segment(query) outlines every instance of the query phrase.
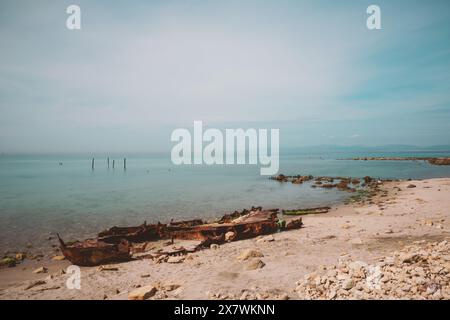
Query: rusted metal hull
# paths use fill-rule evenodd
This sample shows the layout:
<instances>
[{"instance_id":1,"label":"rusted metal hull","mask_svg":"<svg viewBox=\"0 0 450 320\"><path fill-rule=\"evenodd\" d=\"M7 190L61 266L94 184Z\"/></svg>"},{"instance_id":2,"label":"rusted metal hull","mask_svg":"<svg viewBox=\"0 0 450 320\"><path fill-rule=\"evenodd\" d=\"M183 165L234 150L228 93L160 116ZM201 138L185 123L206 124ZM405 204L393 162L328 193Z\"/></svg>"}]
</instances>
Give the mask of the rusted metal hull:
<instances>
[{"instance_id":1,"label":"rusted metal hull","mask_svg":"<svg viewBox=\"0 0 450 320\"><path fill-rule=\"evenodd\" d=\"M270 210L262 210L258 208L251 208L256 211L248 211L243 215L239 214L233 219L229 216L224 217L216 223L206 224L200 219L176 222L172 221L168 224L159 224L149 225L145 224L135 227L114 227L100 233L97 239L90 239L68 245L59 238L62 252L67 259L76 265L85 266L91 266L108 263L131 260L131 251L139 251L132 249L134 244L167 239L196 240L201 242L195 250L215 244L220 244L230 241L236 241L274 233L280 230L287 230L300 228L302 224L301 218L291 221L286 224L277 218L278 209Z\"/></svg>"},{"instance_id":2,"label":"rusted metal hull","mask_svg":"<svg viewBox=\"0 0 450 320\"><path fill-rule=\"evenodd\" d=\"M158 224L148 225L144 222L144 224L140 226L134 227L119 227L115 226L107 230L103 231L98 234L98 239L107 243L111 243L115 244L120 243L121 240L124 239L130 242L138 242L152 241L157 240L161 238L161 230L166 226L159 223Z\"/></svg>"},{"instance_id":3,"label":"rusted metal hull","mask_svg":"<svg viewBox=\"0 0 450 320\"><path fill-rule=\"evenodd\" d=\"M252 207L250 210L244 209L242 212L236 211L230 214L225 214L222 218L217 221L217 223L229 223L235 219L240 218L238 217L244 216L252 212L261 211L262 209L262 207Z\"/></svg>"},{"instance_id":4,"label":"rusted metal hull","mask_svg":"<svg viewBox=\"0 0 450 320\"><path fill-rule=\"evenodd\" d=\"M243 223L214 224L183 228L167 228L167 235L174 239L193 240L205 240L209 238L219 238L229 232L233 232L236 236L233 240L241 240L276 232L278 229L277 221L270 220L266 221L262 221Z\"/></svg>"},{"instance_id":5,"label":"rusted metal hull","mask_svg":"<svg viewBox=\"0 0 450 320\"><path fill-rule=\"evenodd\" d=\"M63 254L72 264L80 266L93 266L115 262L127 261L131 259L130 250L130 243L126 240L122 239L119 243L115 244L106 243L97 239L88 239L81 242L78 241L70 244L65 244L63 240L58 236L60 243L60 247Z\"/></svg>"}]
</instances>

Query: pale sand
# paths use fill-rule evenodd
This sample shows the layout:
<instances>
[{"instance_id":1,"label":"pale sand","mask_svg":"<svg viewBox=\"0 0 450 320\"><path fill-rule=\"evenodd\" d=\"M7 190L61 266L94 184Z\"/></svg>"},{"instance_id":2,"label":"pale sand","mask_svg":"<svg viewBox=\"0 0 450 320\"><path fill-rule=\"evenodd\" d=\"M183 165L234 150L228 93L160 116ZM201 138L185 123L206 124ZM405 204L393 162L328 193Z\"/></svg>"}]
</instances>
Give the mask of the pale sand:
<instances>
[{"instance_id":1,"label":"pale sand","mask_svg":"<svg viewBox=\"0 0 450 320\"><path fill-rule=\"evenodd\" d=\"M68 290L65 285L67 275L56 276L52 279L47 279L46 283L27 290L23 289L31 280L44 279L56 271L69 265L68 261L56 262L45 260L38 262L27 261L14 268L0 269L0 299L127 299L129 292L139 286L159 284L177 284L181 287L174 291L160 291L156 297L183 299L209 299L220 293L222 298L239 298L244 290L252 290L264 297L275 298L281 296L297 299L297 295L294 291L296 282L306 274L314 271L321 266L336 264L341 254L348 253L354 259L372 263L379 257L390 253L418 240L435 241L450 239L450 178L417 181L385 182L382 188L388 191L388 195L375 197L373 205L343 205L335 208L327 214L304 217L304 229L274 234L275 242L258 242L254 239L224 244L216 250L205 250L191 254L192 258L178 264L156 263L151 260L141 260L115 265L119 271L99 271L95 268L81 268L81 290ZM249 248L258 250L265 256L260 259L266 264L263 268L255 270L244 270L245 263L239 262L236 258L242 251ZM48 274L33 274L32 270L41 265L49 267ZM415 184L416 188L406 188L410 184ZM141 275L151 275L144 279Z\"/></svg>"}]
</instances>

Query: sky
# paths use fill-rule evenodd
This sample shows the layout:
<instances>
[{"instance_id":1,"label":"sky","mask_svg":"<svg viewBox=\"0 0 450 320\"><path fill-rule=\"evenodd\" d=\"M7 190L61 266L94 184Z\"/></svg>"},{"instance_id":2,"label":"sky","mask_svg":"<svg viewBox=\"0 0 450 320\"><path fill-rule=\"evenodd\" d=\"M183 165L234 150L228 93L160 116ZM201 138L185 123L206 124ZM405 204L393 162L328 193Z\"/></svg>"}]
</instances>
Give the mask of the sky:
<instances>
[{"instance_id":1,"label":"sky","mask_svg":"<svg viewBox=\"0 0 450 320\"><path fill-rule=\"evenodd\" d=\"M192 128L194 120L201 120L207 128L279 128L281 148L317 145L371 145L404 144L421 146L450 144L450 1L317 0L313 1L262 0L104 1L99 0L77 1L46 1L0 0L0 152L10 153L77 152L147 152L171 150L170 133L178 127ZM366 27L367 7L376 3L381 9L381 30L370 30ZM66 9L71 3L81 7L81 30L68 30Z\"/></svg>"}]
</instances>

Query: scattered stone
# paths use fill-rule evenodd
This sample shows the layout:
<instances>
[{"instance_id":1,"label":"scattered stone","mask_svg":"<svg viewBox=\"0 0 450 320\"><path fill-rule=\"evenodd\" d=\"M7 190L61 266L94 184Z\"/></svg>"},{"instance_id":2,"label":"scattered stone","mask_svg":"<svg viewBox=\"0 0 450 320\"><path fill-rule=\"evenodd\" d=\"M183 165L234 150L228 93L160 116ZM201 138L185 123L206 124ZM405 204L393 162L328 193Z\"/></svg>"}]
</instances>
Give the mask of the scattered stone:
<instances>
[{"instance_id":1,"label":"scattered stone","mask_svg":"<svg viewBox=\"0 0 450 320\"><path fill-rule=\"evenodd\" d=\"M215 250L219 249L219 245L217 244L211 244L210 247L210 249Z\"/></svg>"},{"instance_id":2,"label":"scattered stone","mask_svg":"<svg viewBox=\"0 0 450 320\"><path fill-rule=\"evenodd\" d=\"M181 285L175 284L166 284L168 285L164 285L163 288L164 290L169 291L173 291L181 287L179 286Z\"/></svg>"},{"instance_id":3,"label":"scattered stone","mask_svg":"<svg viewBox=\"0 0 450 320\"><path fill-rule=\"evenodd\" d=\"M360 238L354 238L350 240L350 243L354 245L362 245L363 243L362 239Z\"/></svg>"},{"instance_id":4,"label":"scattered stone","mask_svg":"<svg viewBox=\"0 0 450 320\"><path fill-rule=\"evenodd\" d=\"M262 260L258 259L252 259L245 265L246 270L254 270L263 268L265 265L265 264Z\"/></svg>"},{"instance_id":5,"label":"scattered stone","mask_svg":"<svg viewBox=\"0 0 450 320\"><path fill-rule=\"evenodd\" d=\"M266 242L270 242L275 241L275 237L274 239L273 235L270 235L263 237L257 240L258 243Z\"/></svg>"},{"instance_id":6,"label":"scattered stone","mask_svg":"<svg viewBox=\"0 0 450 320\"><path fill-rule=\"evenodd\" d=\"M249 295L250 294L246 291L244 291L240 297L239 300L246 300Z\"/></svg>"},{"instance_id":7,"label":"scattered stone","mask_svg":"<svg viewBox=\"0 0 450 320\"><path fill-rule=\"evenodd\" d=\"M353 279L348 279L343 282L342 287L345 290L349 290L353 288L355 284L354 283Z\"/></svg>"},{"instance_id":8,"label":"scattered stone","mask_svg":"<svg viewBox=\"0 0 450 320\"><path fill-rule=\"evenodd\" d=\"M34 270L33 273L38 274L43 273L47 273L48 269L47 268L42 266L43 267L40 267Z\"/></svg>"},{"instance_id":9,"label":"scattered stone","mask_svg":"<svg viewBox=\"0 0 450 320\"><path fill-rule=\"evenodd\" d=\"M235 233L231 231L227 232L225 234L225 241L228 242L233 241L235 237Z\"/></svg>"},{"instance_id":10,"label":"scattered stone","mask_svg":"<svg viewBox=\"0 0 450 320\"><path fill-rule=\"evenodd\" d=\"M60 276L66 274L66 271L63 269L58 270L56 273L53 274L56 276Z\"/></svg>"},{"instance_id":11,"label":"scattered stone","mask_svg":"<svg viewBox=\"0 0 450 320\"><path fill-rule=\"evenodd\" d=\"M434 225L434 222L431 220L425 220L423 224L426 226L430 226L430 227Z\"/></svg>"},{"instance_id":12,"label":"scattered stone","mask_svg":"<svg viewBox=\"0 0 450 320\"><path fill-rule=\"evenodd\" d=\"M163 254L158 256L155 259L155 263L161 263L167 261L168 257L168 255Z\"/></svg>"},{"instance_id":13,"label":"scattered stone","mask_svg":"<svg viewBox=\"0 0 450 320\"><path fill-rule=\"evenodd\" d=\"M35 291L41 292L45 291L54 290L60 289L60 286L56 285L53 285L55 286L40 288Z\"/></svg>"},{"instance_id":14,"label":"scattered stone","mask_svg":"<svg viewBox=\"0 0 450 320\"><path fill-rule=\"evenodd\" d=\"M119 270L118 267L110 266L102 265L97 268L97 271L101 272L102 271L117 271Z\"/></svg>"},{"instance_id":15,"label":"scattered stone","mask_svg":"<svg viewBox=\"0 0 450 320\"><path fill-rule=\"evenodd\" d=\"M26 253L17 253L15 256L15 260L18 261L23 261L26 257Z\"/></svg>"},{"instance_id":16,"label":"scattered stone","mask_svg":"<svg viewBox=\"0 0 450 320\"><path fill-rule=\"evenodd\" d=\"M0 266L13 267L17 266L16 265L16 260L12 258L8 257L3 258L0 262Z\"/></svg>"},{"instance_id":17,"label":"scattered stone","mask_svg":"<svg viewBox=\"0 0 450 320\"><path fill-rule=\"evenodd\" d=\"M37 286L46 284L46 282L42 280L36 280L38 281L33 281L27 285L24 289L24 290L28 290L32 288Z\"/></svg>"},{"instance_id":18,"label":"scattered stone","mask_svg":"<svg viewBox=\"0 0 450 320\"><path fill-rule=\"evenodd\" d=\"M416 185L412 184L410 184L406 187L409 188L416 188Z\"/></svg>"},{"instance_id":19,"label":"scattered stone","mask_svg":"<svg viewBox=\"0 0 450 320\"><path fill-rule=\"evenodd\" d=\"M446 240L439 243L428 243L424 241L417 241L412 245L407 246L389 256L379 258L377 263L370 265L364 262L339 259L339 264L335 266L328 266L324 270L318 269L315 273L309 274L296 283L296 291L301 299L374 299L378 300L385 299L412 299L419 300L428 299L437 300L450 298L450 285L448 278L450 271L450 245Z\"/></svg>"},{"instance_id":20,"label":"scattered stone","mask_svg":"<svg viewBox=\"0 0 450 320\"><path fill-rule=\"evenodd\" d=\"M157 291L156 287L151 285L149 285L137 289L129 293L128 298L130 300L146 300L153 296L154 296Z\"/></svg>"},{"instance_id":21,"label":"scattered stone","mask_svg":"<svg viewBox=\"0 0 450 320\"><path fill-rule=\"evenodd\" d=\"M247 249L242 252L241 253L238 257L237 259L242 261L246 260L250 258L254 258L263 257L265 256L260 252L256 250L251 249Z\"/></svg>"},{"instance_id":22,"label":"scattered stone","mask_svg":"<svg viewBox=\"0 0 450 320\"><path fill-rule=\"evenodd\" d=\"M173 264L180 263L184 261L185 257L181 256L170 256L167 261L167 263L171 263Z\"/></svg>"},{"instance_id":23,"label":"scattered stone","mask_svg":"<svg viewBox=\"0 0 450 320\"><path fill-rule=\"evenodd\" d=\"M173 296L176 297L177 297L182 294L183 290L180 286L179 288L175 289L172 293Z\"/></svg>"},{"instance_id":24,"label":"scattered stone","mask_svg":"<svg viewBox=\"0 0 450 320\"><path fill-rule=\"evenodd\" d=\"M57 261L62 261L66 259L65 256L61 255L57 255L57 256L52 257L52 260Z\"/></svg>"}]
</instances>

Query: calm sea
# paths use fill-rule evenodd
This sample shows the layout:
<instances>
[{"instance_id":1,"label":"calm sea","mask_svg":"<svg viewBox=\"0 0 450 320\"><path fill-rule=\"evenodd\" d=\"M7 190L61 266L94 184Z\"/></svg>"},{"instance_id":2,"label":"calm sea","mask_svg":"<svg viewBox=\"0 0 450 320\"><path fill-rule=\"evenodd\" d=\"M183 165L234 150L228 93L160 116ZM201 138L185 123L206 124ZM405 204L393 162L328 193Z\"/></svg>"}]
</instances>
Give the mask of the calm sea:
<instances>
[{"instance_id":1,"label":"calm sea","mask_svg":"<svg viewBox=\"0 0 450 320\"><path fill-rule=\"evenodd\" d=\"M95 155L95 170L91 169L91 156L14 156L2 155L0 159L0 249L21 249L28 243L36 247L45 246L48 237L58 232L67 240L95 236L97 232L114 225L139 225L145 220L150 223L158 221L166 222L172 219L187 219L197 217L209 219L220 217L224 213L257 205L269 208L296 208L332 204L343 200L349 194L333 190L314 189L307 185L280 184L260 175L258 166L174 166L167 155L137 156L127 155L127 170L123 171L123 156L111 156L109 169L104 155ZM283 154L280 160L280 172L289 175L300 174L305 175L344 176L361 177L366 175L385 178L417 178L450 177L450 166L433 166L421 161L357 161L337 160L357 156L444 156L440 154L415 152L391 153L331 152L297 153ZM115 158L115 170L111 168Z\"/></svg>"}]
</instances>

